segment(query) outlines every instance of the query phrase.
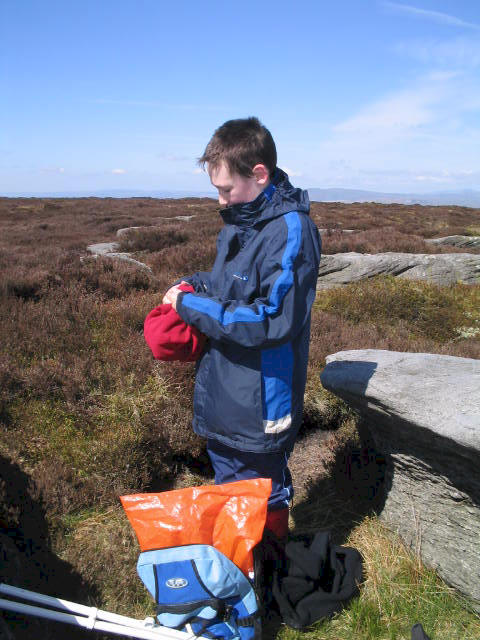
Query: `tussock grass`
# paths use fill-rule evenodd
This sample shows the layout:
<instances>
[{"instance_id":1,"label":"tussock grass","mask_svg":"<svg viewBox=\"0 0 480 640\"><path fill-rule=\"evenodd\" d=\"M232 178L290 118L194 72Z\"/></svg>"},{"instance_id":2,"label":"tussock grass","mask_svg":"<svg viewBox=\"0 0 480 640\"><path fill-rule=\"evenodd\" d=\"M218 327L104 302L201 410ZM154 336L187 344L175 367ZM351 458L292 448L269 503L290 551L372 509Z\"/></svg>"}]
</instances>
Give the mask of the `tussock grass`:
<instances>
[{"instance_id":1,"label":"tussock grass","mask_svg":"<svg viewBox=\"0 0 480 640\"><path fill-rule=\"evenodd\" d=\"M317 308L355 326L367 324L373 325L393 341L397 335L398 350L407 351L429 351L467 356L478 357L480 342L473 340L469 343L464 342L465 349L460 353L462 340L467 329L475 329L468 337L475 338L477 334L475 330L480 326L480 286L459 284L452 286L440 286L429 283L385 276L381 276L339 288L320 291L315 304ZM429 349L422 348L428 344Z\"/></svg>"},{"instance_id":2,"label":"tussock grass","mask_svg":"<svg viewBox=\"0 0 480 640\"><path fill-rule=\"evenodd\" d=\"M302 430L311 429L333 430L338 429L347 418L353 415L353 411L339 398L322 387L318 373L318 369L312 367L309 371L304 398L304 412Z\"/></svg>"},{"instance_id":3,"label":"tussock grass","mask_svg":"<svg viewBox=\"0 0 480 640\"><path fill-rule=\"evenodd\" d=\"M68 530L68 535L64 540L64 545L59 554L83 575L85 580L93 584L101 585L102 608L141 619L155 613L154 603L136 572L136 564L140 550L134 533L122 508L117 505L108 509L95 512L84 512L65 519L63 524Z\"/></svg>"},{"instance_id":4,"label":"tussock grass","mask_svg":"<svg viewBox=\"0 0 480 640\"><path fill-rule=\"evenodd\" d=\"M471 225L466 227L465 235L474 236L480 236L480 225L474 226L475 225Z\"/></svg>"}]
</instances>

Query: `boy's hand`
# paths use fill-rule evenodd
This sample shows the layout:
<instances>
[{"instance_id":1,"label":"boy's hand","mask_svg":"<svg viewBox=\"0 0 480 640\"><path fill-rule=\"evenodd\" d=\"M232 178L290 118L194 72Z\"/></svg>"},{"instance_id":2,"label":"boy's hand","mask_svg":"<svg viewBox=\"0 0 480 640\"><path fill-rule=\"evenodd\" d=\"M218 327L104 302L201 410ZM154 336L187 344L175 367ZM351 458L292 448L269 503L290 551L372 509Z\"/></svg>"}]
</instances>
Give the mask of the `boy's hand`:
<instances>
[{"instance_id":1,"label":"boy's hand","mask_svg":"<svg viewBox=\"0 0 480 640\"><path fill-rule=\"evenodd\" d=\"M176 307L177 299L178 295L181 291L179 287L184 284L189 284L183 280L180 285L176 285L170 288L166 293L163 298L162 303L165 304L171 304L176 312Z\"/></svg>"}]
</instances>

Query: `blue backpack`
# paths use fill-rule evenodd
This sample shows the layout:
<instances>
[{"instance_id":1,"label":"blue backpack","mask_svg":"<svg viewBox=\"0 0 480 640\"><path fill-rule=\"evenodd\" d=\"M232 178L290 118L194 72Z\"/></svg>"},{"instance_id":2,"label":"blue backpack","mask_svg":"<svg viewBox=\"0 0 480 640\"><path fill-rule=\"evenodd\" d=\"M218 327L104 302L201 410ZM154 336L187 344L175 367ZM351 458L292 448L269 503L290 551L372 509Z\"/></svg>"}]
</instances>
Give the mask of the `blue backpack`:
<instances>
[{"instance_id":1,"label":"blue backpack","mask_svg":"<svg viewBox=\"0 0 480 640\"><path fill-rule=\"evenodd\" d=\"M157 618L160 624L169 627L183 630L186 624L190 625L195 635L228 640L259 640L261 631L260 613L257 599L253 586L240 569L229 559L214 547L205 544L188 545L144 552L140 554L137 565L138 574L157 604Z\"/></svg>"}]
</instances>

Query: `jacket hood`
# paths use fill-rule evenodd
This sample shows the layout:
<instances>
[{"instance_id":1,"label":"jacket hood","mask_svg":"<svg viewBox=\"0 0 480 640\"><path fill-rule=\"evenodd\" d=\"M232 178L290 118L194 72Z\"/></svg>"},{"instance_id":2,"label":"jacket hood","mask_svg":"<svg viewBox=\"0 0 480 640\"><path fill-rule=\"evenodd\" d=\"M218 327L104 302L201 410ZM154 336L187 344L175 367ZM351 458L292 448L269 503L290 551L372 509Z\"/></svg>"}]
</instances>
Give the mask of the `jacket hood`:
<instances>
[{"instance_id":1,"label":"jacket hood","mask_svg":"<svg viewBox=\"0 0 480 640\"><path fill-rule=\"evenodd\" d=\"M253 201L221 209L220 213L225 223L240 226L252 226L282 215L291 211L303 212L308 214L310 205L308 192L292 186L286 173L277 167L270 183Z\"/></svg>"}]
</instances>

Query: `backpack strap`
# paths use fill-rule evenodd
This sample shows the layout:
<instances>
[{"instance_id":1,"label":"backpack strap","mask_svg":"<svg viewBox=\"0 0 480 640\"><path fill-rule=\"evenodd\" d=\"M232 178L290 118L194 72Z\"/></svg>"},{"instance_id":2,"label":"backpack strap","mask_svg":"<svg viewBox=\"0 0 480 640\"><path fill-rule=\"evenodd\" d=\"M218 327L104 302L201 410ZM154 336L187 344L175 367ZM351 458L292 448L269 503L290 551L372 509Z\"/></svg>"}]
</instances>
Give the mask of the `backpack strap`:
<instances>
[{"instance_id":1,"label":"backpack strap","mask_svg":"<svg viewBox=\"0 0 480 640\"><path fill-rule=\"evenodd\" d=\"M236 624L240 627L248 627L253 626L260 616L258 614L256 615L252 615L239 618L236 619Z\"/></svg>"},{"instance_id":2,"label":"backpack strap","mask_svg":"<svg viewBox=\"0 0 480 640\"><path fill-rule=\"evenodd\" d=\"M157 614L165 613L180 614L192 612L202 607L209 607L215 610L218 617L222 619L222 621L230 616L233 609L233 607L220 598L211 598L209 599L199 600L189 603L169 604L157 605Z\"/></svg>"},{"instance_id":3,"label":"backpack strap","mask_svg":"<svg viewBox=\"0 0 480 640\"><path fill-rule=\"evenodd\" d=\"M186 623L183 623L182 627L183 629L185 624L190 624L197 622L201 623L201 627L195 632L195 636L200 636L207 635L207 637L216 638L213 634L208 633L208 627L214 623L222 622L225 623L229 622L234 608L233 606L228 604L222 600L216 600L220 603L218 609L211 604L207 605L217 610L217 617L213 619L205 618L194 615L190 617ZM204 602L210 602L209 600ZM251 616L253 621L253 616Z\"/></svg>"}]
</instances>

